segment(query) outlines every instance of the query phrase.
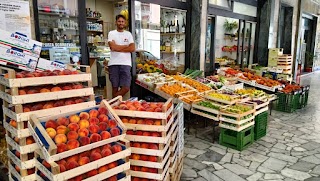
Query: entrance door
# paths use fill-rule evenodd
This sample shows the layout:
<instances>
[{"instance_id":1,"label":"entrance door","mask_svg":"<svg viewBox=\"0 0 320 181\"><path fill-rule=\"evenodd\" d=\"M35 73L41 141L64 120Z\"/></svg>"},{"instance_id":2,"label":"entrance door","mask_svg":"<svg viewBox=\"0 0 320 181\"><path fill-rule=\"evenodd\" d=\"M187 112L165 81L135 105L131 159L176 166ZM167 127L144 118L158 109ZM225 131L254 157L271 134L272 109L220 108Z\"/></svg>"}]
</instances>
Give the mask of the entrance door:
<instances>
[{"instance_id":1,"label":"entrance door","mask_svg":"<svg viewBox=\"0 0 320 181\"><path fill-rule=\"evenodd\" d=\"M214 47L215 27L215 17L209 17L208 20L207 30L206 37L206 50L205 67L205 74L206 76L211 75L215 74L214 73L215 68L217 68L217 66L215 66L215 56Z\"/></svg>"}]
</instances>

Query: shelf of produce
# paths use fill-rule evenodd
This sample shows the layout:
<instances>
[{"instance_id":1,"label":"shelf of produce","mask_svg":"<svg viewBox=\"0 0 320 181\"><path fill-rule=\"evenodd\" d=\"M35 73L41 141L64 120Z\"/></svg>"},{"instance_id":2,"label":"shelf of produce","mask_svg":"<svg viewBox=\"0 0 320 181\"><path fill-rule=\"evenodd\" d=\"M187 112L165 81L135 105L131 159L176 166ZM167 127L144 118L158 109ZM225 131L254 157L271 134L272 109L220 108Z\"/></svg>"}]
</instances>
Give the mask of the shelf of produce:
<instances>
[{"instance_id":1,"label":"shelf of produce","mask_svg":"<svg viewBox=\"0 0 320 181\"><path fill-rule=\"evenodd\" d=\"M124 139L126 135L125 136L126 129L124 125L118 116L113 110L106 100L103 100L100 105L100 106L96 106L89 108L74 110L69 109L69 112L63 114L59 114L52 116L43 117L39 119L36 115L31 115L31 119L28 123L28 127L31 133L46 161L50 162L59 160L94 148L96 148L106 144L118 141ZM61 153L57 153L57 146L46 131L44 126L47 121L51 120L55 120L58 118L65 117L78 114L84 112L88 112L93 109L97 110L100 107L107 108L107 114L108 118L114 120L115 124L115 128L119 129L120 134L111 138L99 141L67 151Z\"/></svg>"},{"instance_id":2,"label":"shelf of produce","mask_svg":"<svg viewBox=\"0 0 320 181\"><path fill-rule=\"evenodd\" d=\"M74 97L78 97L94 95L94 92L92 87L89 87L80 89L65 90L54 92L39 93L33 94L17 95L15 96L1 91L0 94L0 98L6 101L11 104L24 104L38 102L45 101L62 99Z\"/></svg>"},{"instance_id":3,"label":"shelf of produce","mask_svg":"<svg viewBox=\"0 0 320 181\"><path fill-rule=\"evenodd\" d=\"M79 82L91 82L91 74L90 67L86 66L79 66L79 68L85 68L87 72L80 72L76 74L67 75L51 76L37 77L19 78L15 78L17 73L17 72L12 69L11 69L4 67L0 67L0 72L3 74L8 73L8 78L3 77L5 76L0 76L0 84L11 88L17 87L16 88L22 87L35 86L41 85L56 84L68 83ZM75 65L72 65L68 66L69 71L70 70L75 70L71 67Z\"/></svg>"},{"instance_id":4,"label":"shelf of produce","mask_svg":"<svg viewBox=\"0 0 320 181\"><path fill-rule=\"evenodd\" d=\"M219 127L221 127L227 129L228 129L239 132L249 127L254 125L254 121L252 122L251 122L247 124L246 125L241 127L237 127L226 125L220 122Z\"/></svg>"},{"instance_id":5,"label":"shelf of produce","mask_svg":"<svg viewBox=\"0 0 320 181\"><path fill-rule=\"evenodd\" d=\"M140 111L126 110L114 109L115 113L119 116L136 117L142 118L161 119L167 119L168 116L172 113L174 105L173 107L173 105L172 98L169 98L162 106L162 111L160 112L154 112ZM119 96L115 98L109 101L108 101L112 107L113 108L116 106L120 106L121 103L123 103L122 97L120 96Z\"/></svg>"},{"instance_id":6,"label":"shelf of produce","mask_svg":"<svg viewBox=\"0 0 320 181\"><path fill-rule=\"evenodd\" d=\"M88 163L78 167L65 171L60 173L60 171L59 166L57 162L49 162L51 170L46 167L41 163L43 159L43 155L39 154L36 153L36 159L35 159L37 169L41 171L49 180L54 181L67 180L76 177L92 170L96 168L99 168L113 162L117 162L118 160L122 160L131 155L131 151L129 147L124 145L119 144L122 146L122 151L113 154ZM112 176L130 169L130 162L127 162L123 161L124 163L114 168L86 179L88 181L93 181L98 180L103 178L107 178Z\"/></svg>"},{"instance_id":7,"label":"shelf of produce","mask_svg":"<svg viewBox=\"0 0 320 181\"><path fill-rule=\"evenodd\" d=\"M18 113L16 113L10 109L4 106L3 107L3 113L12 119L17 121L18 122L26 121L30 120L31 115L37 115L39 118L47 116L51 116L55 115L64 114L70 111L70 110L87 109L96 105L95 101L88 101L90 102L86 102L75 104L69 105L47 109L40 110L28 112Z\"/></svg>"}]
</instances>

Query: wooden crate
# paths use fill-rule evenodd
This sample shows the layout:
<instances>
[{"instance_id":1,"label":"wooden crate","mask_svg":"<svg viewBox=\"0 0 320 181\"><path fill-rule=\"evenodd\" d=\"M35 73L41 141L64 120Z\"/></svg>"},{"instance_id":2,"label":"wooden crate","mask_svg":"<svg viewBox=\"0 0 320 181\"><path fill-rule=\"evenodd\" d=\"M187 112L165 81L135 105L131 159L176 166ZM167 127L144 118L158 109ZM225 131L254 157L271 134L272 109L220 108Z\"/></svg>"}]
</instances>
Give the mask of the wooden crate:
<instances>
[{"instance_id":1,"label":"wooden crate","mask_svg":"<svg viewBox=\"0 0 320 181\"><path fill-rule=\"evenodd\" d=\"M185 94L192 93L196 90L195 89L188 85L180 82L170 82L168 83L162 84L158 84L156 87L154 92L160 96L166 99L172 98L176 98L180 96L181 94ZM175 92L175 94L171 95L170 95L165 92L159 89L164 85L171 85L175 84L178 84L183 87L186 88L186 91L180 92Z\"/></svg>"},{"instance_id":2,"label":"wooden crate","mask_svg":"<svg viewBox=\"0 0 320 181\"><path fill-rule=\"evenodd\" d=\"M241 78L238 78L238 81L251 86L255 86L256 82L255 80L245 80Z\"/></svg>"},{"instance_id":3,"label":"wooden crate","mask_svg":"<svg viewBox=\"0 0 320 181\"><path fill-rule=\"evenodd\" d=\"M197 102L202 100L202 96L194 95L186 95L188 96L183 96L179 97L179 100L181 100L185 109L189 111L191 110L192 106L193 103L196 102ZM191 97L195 97L194 96L198 97L198 99L190 99Z\"/></svg>"},{"instance_id":4,"label":"wooden crate","mask_svg":"<svg viewBox=\"0 0 320 181\"><path fill-rule=\"evenodd\" d=\"M174 168L172 173L170 173L170 180L172 181L176 181L180 180L182 174L183 166L183 157L179 158L177 158L176 162L176 166Z\"/></svg>"},{"instance_id":5,"label":"wooden crate","mask_svg":"<svg viewBox=\"0 0 320 181\"><path fill-rule=\"evenodd\" d=\"M96 168L98 168L106 165L113 162L124 159L124 163L112 169L108 170L105 172L101 173L89 178L85 179L89 181L100 180L107 178L130 169L130 164L128 161L128 157L130 156L131 152L130 146L129 142L125 140L121 140L126 144L124 145L119 143L115 143L121 145L123 150L119 152L89 163L64 172L60 173L60 169L59 165L55 162L50 162L51 169L46 168L42 163L43 158L44 159L43 155L39 152L40 153L36 153L36 159L35 159L37 169L43 173L49 180L54 181L62 181L70 179L86 173Z\"/></svg>"},{"instance_id":6,"label":"wooden crate","mask_svg":"<svg viewBox=\"0 0 320 181\"><path fill-rule=\"evenodd\" d=\"M29 131L28 127L24 127L19 129L20 128L16 128L9 124L10 119L7 119L7 120L3 122L3 125L7 132L8 132L12 135L11 136L19 138L24 138L30 136L31 136L31 132ZM20 125L22 125L21 123Z\"/></svg>"},{"instance_id":7,"label":"wooden crate","mask_svg":"<svg viewBox=\"0 0 320 181\"><path fill-rule=\"evenodd\" d=\"M21 161L20 158L17 157L11 150L7 149L7 153L8 157L10 160L11 161L21 169L23 170L33 168L35 167L35 160L33 158L29 160L25 161Z\"/></svg>"},{"instance_id":8,"label":"wooden crate","mask_svg":"<svg viewBox=\"0 0 320 181\"><path fill-rule=\"evenodd\" d=\"M158 173L153 173L137 171L130 170L130 174L132 177L136 177L150 179L160 180L165 181L169 179L169 168L170 162L168 158L167 162L163 168L158 170ZM153 168L152 163L154 162L151 162L148 166L151 168Z\"/></svg>"},{"instance_id":9,"label":"wooden crate","mask_svg":"<svg viewBox=\"0 0 320 181\"><path fill-rule=\"evenodd\" d=\"M226 116L236 118L235 122L236 121L241 121L241 118L248 115L253 114L254 114L255 110L255 109L254 105L250 104L247 104L239 103L235 105L242 105L247 106L251 108L252 109L244 113L239 114L227 111L227 110L229 107L224 108L220 110L220 121L222 116L223 117Z\"/></svg>"},{"instance_id":10,"label":"wooden crate","mask_svg":"<svg viewBox=\"0 0 320 181\"><path fill-rule=\"evenodd\" d=\"M257 115L268 110L269 105L269 101L270 100L266 99L265 98L264 103L258 105L256 102L249 101L245 103L250 104L252 104L254 107L256 111L255 110L255 115Z\"/></svg>"},{"instance_id":11,"label":"wooden crate","mask_svg":"<svg viewBox=\"0 0 320 181\"><path fill-rule=\"evenodd\" d=\"M6 135L6 141L8 144L9 149L12 150L16 150L20 152L20 154L24 154L33 153L37 148L38 150L38 145L35 143L27 145L26 144L26 143L21 143L21 140L19 144L14 141L10 136ZM22 140L22 142L26 141L24 140Z\"/></svg>"},{"instance_id":12,"label":"wooden crate","mask_svg":"<svg viewBox=\"0 0 320 181\"><path fill-rule=\"evenodd\" d=\"M9 176L8 174L9 180L16 181L16 180L21 181L36 181L36 174L34 174L22 176L20 174L12 165L12 164L9 163Z\"/></svg>"},{"instance_id":13,"label":"wooden crate","mask_svg":"<svg viewBox=\"0 0 320 181\"><path fill-rule=\"evenodd\" d=\"M237 127L232 126L224 124L224 122L222 121L220 121L219 126L220 127L228 129L239 132L249 127L254 125L255 121L254 123L254 119L253 119L249 121L249 123L243 126L238 125Z\"/></svg>"},{"instance_id":14,"label":"wooden crate","mask_svg":"<svg viewBox=\"0 0 320 181\"><path fill-rule=\"evenodd\" d=\"M89 109L87 108L83 109L71 110L70 107L68 113L52 116L44 117L39 120L36 115L32 115L28 125L29 129L33 136L46 161L50 162L59 160L79 153L107 144L113 142L119 141L125 137L126 128L125 127L118 116L113 110L106 100L103 100L99 106L92 107ZM87 145L74 149L57 154L57 147L56 145L47 133L43 125L46 121L50 120L54 120L60 117L64 117L82 112L87 112L92 109L96 109L100 107L106 107L108 111L109 118L114 119L117 123L119 129L123 132L118 136L114 137Z\"/></svg>"},{"instance_id":15,"label":"wooden crate","mask_svg":"<svg viewBox=\"0 0 320 181\"><path fill-rule=\"evenodd\" d=\"M12 69L0 66L0 74L5 75L3 74L8 74L8 78L3 77L5 76L0 76L0 84L6 86L6 87L15 88L31 86L43 85L52 84L60 84L64 83L81 82L87 82L92 80L90 68L89 66L77 65L69 65L67 69L74 70L74 66L85 69L85 72L82 72L78 74L67 75L53 76L40 77L24 78L16 78L16 71ZM87 85L89 86L92 87L92 83L91 85Z\"/></svg>"},{"instance_id":16,"label":"wooden crate","mask_svg":"<svg viewBox=\"0 0 320 181\"><path fill-rule=\"evenodd\" d=\"M162 112L155 112L139 111L125 110L115 109L115 113L119 116L136 117L142 118L157 119L161 119L165 120L171 113L173 109L173 103L171 98L167 100L162 107ZM108 101L112 107L114 107L119 105L123 102L121 96L119 96L115 98L109 101Z\"/></svg>"},{"instance_id":17,"label":"wooden crate","mask_svg":"<svg viewBox=\"0 0 320 181\"><path fill-rule=\"evenodd\" d=\"M220 93L216 91L213 91L206 93L204 97L209 100L225 104L231 105L236 103L240 101L240 99L241 101L240 96L235 95L231 96L233 95L228 95L232 98L231 99L230 101L217 98L210 96L208 95L211 93L217 93L221 94Z\"/></svg>"}]
</instances>

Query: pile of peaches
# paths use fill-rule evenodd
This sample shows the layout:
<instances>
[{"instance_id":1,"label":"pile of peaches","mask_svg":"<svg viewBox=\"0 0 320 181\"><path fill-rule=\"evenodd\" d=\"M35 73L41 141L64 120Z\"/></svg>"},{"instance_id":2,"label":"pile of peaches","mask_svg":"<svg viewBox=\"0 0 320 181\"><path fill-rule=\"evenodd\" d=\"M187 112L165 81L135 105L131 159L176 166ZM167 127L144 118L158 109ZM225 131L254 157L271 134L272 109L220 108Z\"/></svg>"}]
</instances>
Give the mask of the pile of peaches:
<instances>
[{"instance_id":1,"label":"pile of peaches","mask_svg":"<svg viewBox=\"0 0 320 181\"><path fill-rule=\"evenodd\" d=\"M76 104L84 102L85 102L89 99L86 97L77 97L73 98L63 99L51 101L46 101L34 103L26 104L23 105L23 112L28 112L35 111L39 110L52 108L57 107L69 105ZM13 106L13 110L14 112L14 108Z\"/></svg>"},{"instance_id":2,"label":"pile of peaches","mask_svg":"<svg viewBox=\"0 0 320 181\"><path fill-rule=\"evenodd\" d=\"M59 153L70 150L96 142L120 135L121 131L117 126L117 122L113 119L109 119L108 115L108 111L105 107L101 107L98 109L92 109L88 112L82 112L78 114L71 115L68 117L61 117L56 120L48 120L47 122L43 123L47 133L53 139L57 146L57 153Z\"/></svg>"},{"instance_id":3,"label":"pile of peaches","mask_svg":"<svg viewBox=\"0 0 320 181\"><path fill-rule=\"evenodd\" d=\"M82 89L84 86L82 84L78 83L68 83L70 84L66 84L52 85L41 86L33 87L27 87L19 89L18 93L20 94L18 95L34 94L39 93L56 92L66 90L78 89Z\"/></svg>"},{"instance_id":4,"label":"pile of peaches","mask_svg":"<svg viewBox=\"0 0 320 181\"><path fill-rule=\"evenodd\" d=\"M145 101L124 101L126 102L121 102L118 106L114 106L113 109L126 110L139 111L156 112L162 112L162 108L164 104L164 103L147 102ZM170 107L171 105L167 106Z\"/></svg>"},{"instance_id":5,"label":"pile of peaches","mask_svg":"<svg viewBox=\"0 0 320 181\"><path fill-rule=\"evenodd\" d=\"M68 69L64 69L66 70L52 70L54 71L47 70L40 72L36 72L22 71L18 73L16 73L16 78L28 78L37 77L54 76L71 75L75 74L79 74L78 70L72 71ZM4 77L7 78L8 78L8 74L5 74Z\"/></svg>"},{"instance_id":6,"label":"pile of peaches","mask_svg":"<svg viewBox=\"0 0 320 181\"><path fill-rule=\"evenodd\" d=\"M116 143L112 143L114 144L108 144L101 147L96 148L79 154L71 156L67 158L60 160L56 162L59 166L60 170L60 173L82 166L91 162L93 162L116 153L121 152L124 148L120 145ZM80 180L88 178L104 172L111 169L116 167L119 165L117 161L110 163L101 167L92 170L84 174L78 176L68 180ZM43 165L49 170L51 170L51 165L47 162L38 158L38 161ZM118 177L114 176L109 178L109 180L113 180L117 178ZM45 178L45 175L42 173L40 173L41 178Z\"/></svg>"}]
</instances>

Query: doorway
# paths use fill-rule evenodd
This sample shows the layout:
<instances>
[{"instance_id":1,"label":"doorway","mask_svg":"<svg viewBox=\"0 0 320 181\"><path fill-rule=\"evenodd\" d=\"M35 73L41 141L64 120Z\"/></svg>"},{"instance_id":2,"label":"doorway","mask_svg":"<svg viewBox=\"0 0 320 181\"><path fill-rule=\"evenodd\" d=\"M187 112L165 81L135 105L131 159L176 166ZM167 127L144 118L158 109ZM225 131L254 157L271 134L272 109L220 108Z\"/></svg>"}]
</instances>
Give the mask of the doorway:
<instances>
[{"instance_id":1,"label":"doorway","mask_svg":"<svg viewBox=\"0 0 320 181\"><path fill-rule=\"evenodd\" d=\"M281 3L279 17L280 15L278 27L277 48L283 48L283 53L286 54L291 54L292 48L292 27L293 11L293 7L286 6L285 4L282 4Z\"/></svg>"},{"instance_id":2,"label":"doorway","mask_svg":"<svg viewBox=\"0 0 320 181\"><path fill-rule=\"evenodd\" d=\"M215 20L216 20L214 16L210 17L208 17L208 22L206 36L206 49L205 54L206 52L205 59L205 76L213 75L215 71L216 68L219 68L219 64L215 64L215 55L214 46L215 40L214 42L215 32Z\"/></svg>"}]
</instances>

